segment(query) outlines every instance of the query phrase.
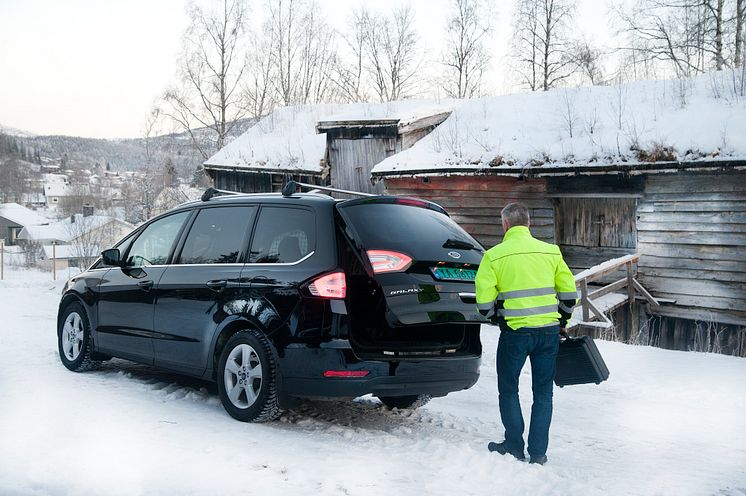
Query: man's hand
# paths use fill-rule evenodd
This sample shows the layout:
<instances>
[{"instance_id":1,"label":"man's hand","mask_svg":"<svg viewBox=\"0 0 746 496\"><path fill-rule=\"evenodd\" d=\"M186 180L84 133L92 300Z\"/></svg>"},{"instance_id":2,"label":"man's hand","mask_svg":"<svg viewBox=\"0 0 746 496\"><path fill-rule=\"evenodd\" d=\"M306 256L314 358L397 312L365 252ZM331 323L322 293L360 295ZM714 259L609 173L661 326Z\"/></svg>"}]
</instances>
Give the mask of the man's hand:
<instances>
[{"instance_id":1,"label":"man's hand","mask_svg":"<svg viewBox=\"0 0 746 496\"><path fill-rule=\"evenodd\" d=\"M561 327L559 331L560 336L564 338L568 338L568 336L567 331L565 327Z\"/></svg>"}]
</instances>

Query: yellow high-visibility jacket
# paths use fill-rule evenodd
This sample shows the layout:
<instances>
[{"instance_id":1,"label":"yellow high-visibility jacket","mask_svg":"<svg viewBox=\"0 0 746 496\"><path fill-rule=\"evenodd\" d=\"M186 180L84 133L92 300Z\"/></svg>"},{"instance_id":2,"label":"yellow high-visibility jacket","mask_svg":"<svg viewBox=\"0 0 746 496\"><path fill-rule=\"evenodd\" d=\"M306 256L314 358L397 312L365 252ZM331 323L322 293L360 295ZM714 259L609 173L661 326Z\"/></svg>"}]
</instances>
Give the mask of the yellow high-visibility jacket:
<instances>
[{"instance_id":1,"label":"yellow high-visibility jacket","mask_svg":"<svg viewBox=\"0 0 746 496\"><path fill-rule=\"evenodd\" d=\"M511 329L516 330L525 327L546 327L559 324L564 327L577 301L577 292L573 275L563 259L558 246L535 239L526 226L514 226L507 231L502 242L485 252L476 276L476 299L478 308L483 315L495 311L498 322L504 320Z\"/></svg>"}]
</instances>

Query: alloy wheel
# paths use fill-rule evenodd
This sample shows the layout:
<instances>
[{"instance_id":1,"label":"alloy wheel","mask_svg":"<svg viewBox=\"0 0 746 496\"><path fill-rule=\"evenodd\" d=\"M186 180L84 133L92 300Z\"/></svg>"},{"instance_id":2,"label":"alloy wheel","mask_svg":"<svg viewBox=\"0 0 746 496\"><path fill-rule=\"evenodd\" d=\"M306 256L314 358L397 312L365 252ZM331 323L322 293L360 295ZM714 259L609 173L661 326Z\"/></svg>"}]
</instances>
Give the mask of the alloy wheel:
<instances>
[{"instance_id":1,"label":"alloy wheel","mask_svg":"<svg viewBox=\"0 0 746 496\"><path fill-rule=\"evenodd\" d=\"M253 405L257 399L262 387L262 365L259 356L254 348L247 344L241 344L232 349L226 361L224 371L224 385L229 399L236 408L246 409Z\"/></svg>"},{"instance_id":2,"label":"alloy wheel","mask_svg":"<svg viewBox=\"0 0 746 496\"><path fill-rule=\"evenodd\" d=\"M83 321L80 315L76 312L71 312L67 317L64 323L62 331L62 348L66 358L70 361L75 361L80 354L83 348L84 332Z\"/></svg>"}]
</instances>

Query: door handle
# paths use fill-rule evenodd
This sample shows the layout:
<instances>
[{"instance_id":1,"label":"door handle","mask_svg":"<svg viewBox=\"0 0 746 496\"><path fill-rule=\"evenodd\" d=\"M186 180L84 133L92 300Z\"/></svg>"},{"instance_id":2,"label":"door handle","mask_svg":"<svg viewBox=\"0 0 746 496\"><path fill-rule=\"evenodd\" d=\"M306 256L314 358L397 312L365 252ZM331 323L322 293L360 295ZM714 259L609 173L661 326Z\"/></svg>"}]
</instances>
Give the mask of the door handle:
<instances>
[{"instance_id":1,"label":"door handle","mask_svg":"<svg viewBox=\"0 0 746 496\"><path fill-rule=\"evenodd\" d=\"M221 291L227 286L227 281L225 280L211 280L213 281L208 281L206 284L211 290L220 292Z\"/></svg>"},{"instance_id":2,"label":"door handle","mask_svg":"<svg viewBox=\"0 0 746 496\"><path fill-rule=\"evenodd\" d=\"M146 291L148 291L153 288L154 282L151 280L145 280L147 281L142 281L137 283L138 286L142 289Z\"/></svg>"},{"instance_id":3,"label":"door handle","mask_svg":"<svg viewBox=\"0 0 746 496\"><path fill-rule=\"evenodd\" d=\"M472 303L476 304L476 293L463 292L459 292L458 294L462 301L466 303Z\"/></svg>"}]
</instances>

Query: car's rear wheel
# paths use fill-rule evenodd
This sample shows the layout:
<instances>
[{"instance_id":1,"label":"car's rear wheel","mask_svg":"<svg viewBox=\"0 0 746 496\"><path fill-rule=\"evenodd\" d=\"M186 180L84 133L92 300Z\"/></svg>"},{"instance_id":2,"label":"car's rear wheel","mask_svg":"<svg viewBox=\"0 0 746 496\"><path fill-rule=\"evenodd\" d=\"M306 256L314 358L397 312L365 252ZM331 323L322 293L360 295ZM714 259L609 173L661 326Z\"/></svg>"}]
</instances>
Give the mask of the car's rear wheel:
<instances>
[{"instance_id":1,"label":"car's rear wheel","mask_svg":"<svg viewBox=\"0 0 746 496\"><path fill-rule=\"evenodd\" d=\"M431 400L431 396L427 395L410 395L406 396L378 396L379 400L387 407L390 409L415 409L425 405Z\"/></svg>"},{"instance_id":2,"label":"car's rear wheel","mask_svg":"<svg viewBox=\"0 0 746 496\"><path fill-rule=\"evenodd\" d=\"M228 413L235 419L246 422L264 422L276 419L280 414L277 386L277 366L269 341L263 333L255 330L240 331L230 338L223 349L219 360L218 379L218 386L221 402Z\"/></svg>"},{"instance_id":3,"label":"car's rear wheel","mask_svg":"<svg viewBox=\"0 0 746 496\"><path fill-rule=\"evenodd\" d=\"M93 346L87 314L79 302L72 302L65 307L58 324L58 347L60 358L64 366L72 371L80 372L95 369L100 365L100 361L94 358Z\"/></svg>"}]
</instances>

